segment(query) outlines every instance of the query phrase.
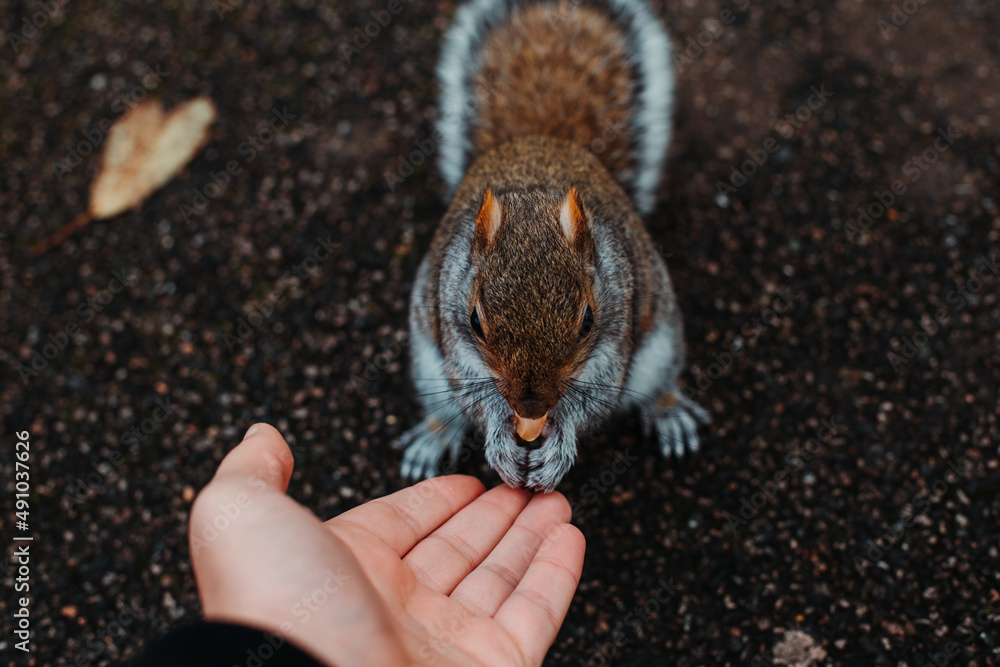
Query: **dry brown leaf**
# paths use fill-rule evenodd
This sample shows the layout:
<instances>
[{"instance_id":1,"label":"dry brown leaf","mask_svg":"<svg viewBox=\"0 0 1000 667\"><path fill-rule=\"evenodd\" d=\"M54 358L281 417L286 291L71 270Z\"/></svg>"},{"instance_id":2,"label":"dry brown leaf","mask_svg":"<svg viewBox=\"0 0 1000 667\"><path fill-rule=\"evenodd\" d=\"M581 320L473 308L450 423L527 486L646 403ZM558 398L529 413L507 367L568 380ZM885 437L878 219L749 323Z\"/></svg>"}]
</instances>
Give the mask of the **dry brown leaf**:
<instances>
[{"instance_id":1,"label":"dry brown leaf","mask_svg":"<svg viewBox=\"0 0 1000 667\"><path fill-rule=\"evenodd\" d=\"M110 130L104 153L102 168L91 189L90 212L95 219L107 218L139 206L148 196L175 176L194 156L207 141L207 131L216 114L214 104L207 97L199 97L177 106L170 114L165 114L157 101L149 101L138 106Z\"/></svg>"},{"instance_id":2,"label":"dry brown leaf","mask_svg":"<svg viewBox=\"0 0 1000 667\"><path fill-rule=\"evenodd\" d=\"M207 141L209 127L216 117L215 105L209 98L202 96L179 105L166 115L158 101L149 100L137 106L110 128L104 149L100 172L92 185L89 210L31 249L36 255L52 247L92 220L112 217L127 210L136 208L151 194L171 179L188 163Z\"/></svg>"}]
</instances>

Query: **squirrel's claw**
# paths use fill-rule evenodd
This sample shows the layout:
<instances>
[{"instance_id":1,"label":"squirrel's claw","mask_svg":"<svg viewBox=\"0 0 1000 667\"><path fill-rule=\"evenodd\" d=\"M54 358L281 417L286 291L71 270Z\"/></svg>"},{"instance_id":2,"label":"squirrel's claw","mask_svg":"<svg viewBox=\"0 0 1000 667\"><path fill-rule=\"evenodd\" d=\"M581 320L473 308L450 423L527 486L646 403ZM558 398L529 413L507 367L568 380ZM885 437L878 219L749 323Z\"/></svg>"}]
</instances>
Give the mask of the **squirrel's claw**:
<instances>
[{"instance_id":1,"label":"squirrel's claw","mask_svg":"<svg viewBox=\"0 0 1000 667\"><path fill-rule=\"evenodd\" d=\"M438 467L443 454L443 449L439 447L437 443L429 439L425 439L413 443L406 449L401 467L401 474L404 479L415 482L436 476Z\"/></svg>"},{"instance_id":2,"label":"squirrel's claw","mask_svg":"<svg viewBox=\"0 0 1000 667\"><path fill-rule=\"evenodd\" d=\"M672 399L676 401L665 414L653 413L644 415L644 422L655 428L660 449L664 456L682 458L687 454L697 451L700 445L697 430L699 423L709 424L709 415L701 406L675 391Z\"/></svg>"},{"instance_id":3,"label":"squirrel's claw","mask_svg":"<svg viewBox=\"0 0 1000 667\"><path fill-rule=\"evenodd\" d=\"M528 473L524 484L524 488L541 493L547 493L553 491L563 477L573 465L575 458L575 446L572 453L567 452L564 447L554 445L552 448L544 447L535 451L542 456L543 460L539 466Z\"/></svg>"},{"instance_id":4,"label":"squirrel's claw","mask_svg":"<svg viewBox=\"0 0 1000 667\"><path fill-rule=\"evenodd\" d=\"M394 449L405 449L401 470L402 477L409 481L418 481L437 476L440 462L445 452L453 441L461 438L461 429L450 427L436 418L426 418L421 423L407 431L392 445Z\"/></svg>"}]
</instances>

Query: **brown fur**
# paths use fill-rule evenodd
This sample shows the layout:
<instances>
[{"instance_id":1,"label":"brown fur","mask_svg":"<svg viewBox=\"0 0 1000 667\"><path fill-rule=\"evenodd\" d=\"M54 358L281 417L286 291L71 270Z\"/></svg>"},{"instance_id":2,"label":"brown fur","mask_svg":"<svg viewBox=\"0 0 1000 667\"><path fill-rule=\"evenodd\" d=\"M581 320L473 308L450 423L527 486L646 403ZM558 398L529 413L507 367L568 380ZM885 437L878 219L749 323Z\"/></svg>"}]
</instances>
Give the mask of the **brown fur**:
<instances>
[{"instance_id":1,"label":"brown fur","mask_svg":"<svg viewBox=\"0 0 1000 667\"><path fill-rule=\"evenodd\" d=\"M672 301L656 298L666 276L662 261L655 253L647 233L627 196L593 154L571 142L537 136L514 140L484 155L472 165L437 232L429 254L432 259L430 293L436 293L446 242L463 232L481 209L487 189L501 203L501 226L492 245L475 256L479 271L468 307L479 304L484 326L489 328L488 342L481 347L485 361L510 382L503 393L514 406L529 402L521 416L542 415L559 397L559 382L579 370L588 348L576 344L584 305L591 303L597 323L611 314L600 312L588 268L593 240L588 230L584 246L571 247L561 232L559 218L561 204L572 186L575 190L589 229L617 228L616 235L622 240L621 252L613 266L603 268L612 280L634 281L634 298L624 324L632 330L630 347L619 351L627 360L655 322L680 317ZM547 215L537 216L539 201L547 200ZM451 343L436 332L436 342L444 348ZM531 267L539 270L511 271L511 267ZM669 312L657 312L667 302Z\"/></svg>"},{"instance_id":2,"label":"brown fur","mask_svg":"<svg viewBox=\"0 0 1000 667\"><path fill-rule=\"evenodd\" d=\"M593 301L593 284L586 273L586 258L566 241L558 221L561 202L536 191L512 190L498 193L505 219L493 246L476 258L479 270L473 289L489 328L483 348L484 357L507 381L500 391L519 414L530 420L546 414L559 398L559 385L580 358L578 340L582 302ZM544 272L510 270L513 267L544 267Z\"/></svg>"},{"instance_id":3,"label":"brown fur","mask_svg":"<svg viewBox=\"0 0 1000 667\"><path fill-rule=\"evenodd\" d=\"M591 149L613 175L623 173L630 168L628 126L635 103L633 85L635 74L629 63L622 33L606 15L592 8L563 2L553 5L530 5L514 13L507 22L491 33L483 50L482 66L475 80L474 95L478 113L478 123L473 133L474 153L479 155L516 138L528 135L544 135L571 141Z\"/></svg>"}]
</instances>

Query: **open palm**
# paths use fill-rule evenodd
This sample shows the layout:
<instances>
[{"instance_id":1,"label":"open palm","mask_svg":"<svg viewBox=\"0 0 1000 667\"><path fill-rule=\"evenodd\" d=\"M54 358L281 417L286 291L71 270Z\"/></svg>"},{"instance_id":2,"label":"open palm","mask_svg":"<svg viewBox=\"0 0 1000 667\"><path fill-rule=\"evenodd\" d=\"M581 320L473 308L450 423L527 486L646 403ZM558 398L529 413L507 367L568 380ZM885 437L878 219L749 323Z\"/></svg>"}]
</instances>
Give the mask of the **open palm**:
<instances>
[{"instance_id":1,"label":"open palm","mask_svg":"<svg viewBox=\"0 0 1000 667\"><path fill-rule=\"evenodd\" d=\"M241 622L280 634L334 665L539 665L559 629L580 578L584 548L583 536L571 525L569 503L559 494L535 495L501 486L485 492L478 480L462 476L436 478L362 505L324 523L285 494L294 460L279 433L262 424L225 458L212 482L201 493L193 508L190 533L192 556L206 619Z\"/></svg>"}]
</instances>

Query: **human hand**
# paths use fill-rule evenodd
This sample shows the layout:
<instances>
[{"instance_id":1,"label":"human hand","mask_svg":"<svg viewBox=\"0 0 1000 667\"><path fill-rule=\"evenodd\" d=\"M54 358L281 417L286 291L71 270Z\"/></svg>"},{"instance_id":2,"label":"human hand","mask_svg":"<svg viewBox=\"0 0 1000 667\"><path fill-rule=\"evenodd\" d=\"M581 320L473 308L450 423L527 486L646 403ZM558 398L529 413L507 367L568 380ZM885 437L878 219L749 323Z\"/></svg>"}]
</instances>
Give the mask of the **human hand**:
<instances>
[{"instance_id":1,"label":"human hand","mask_svg":"<svg viewBox=\"0 0 1000 667\"><path fill-rule=\"evenodd\" d=\"M251 428L243 442L227 455L192 507L189 537L193 564L206 620L242 623L284 636L323 661L342 667L357 665L540 665L561 625L580 579L585 543L579 530L568 524L571 509L562 494L535 495L501 486L487 492L477 479L457 475L435 478L362 505L324 523L285 494L295 461L279 432L264 424Z\"/></svg>"}]
</instances>

